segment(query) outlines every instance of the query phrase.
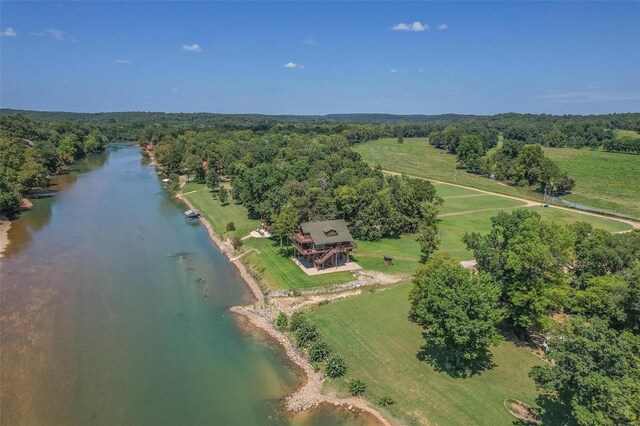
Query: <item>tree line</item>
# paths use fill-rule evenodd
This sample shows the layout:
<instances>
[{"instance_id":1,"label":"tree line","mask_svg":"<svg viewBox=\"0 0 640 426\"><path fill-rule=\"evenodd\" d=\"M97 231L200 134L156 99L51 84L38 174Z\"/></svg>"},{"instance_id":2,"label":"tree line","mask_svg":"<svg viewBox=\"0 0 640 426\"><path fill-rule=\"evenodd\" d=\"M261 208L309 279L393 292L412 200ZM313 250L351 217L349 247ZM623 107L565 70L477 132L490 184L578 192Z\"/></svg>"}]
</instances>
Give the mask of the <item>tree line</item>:
<instances>
[{"instance_id":1,"label":"tree line","mask_svg":"<svg viewBox=\"0 0 640 426\"><path fill-rule=\"evenodd\" d=\"M36 121L20 115L11 115L0 118L0 214L9 214L19 208L21 198L36 188L48 188L51 183L50 176L68 171L68 166L81 157L106 149L108 138L98 129L84 123Z\"/></svg>"}]
</instances>

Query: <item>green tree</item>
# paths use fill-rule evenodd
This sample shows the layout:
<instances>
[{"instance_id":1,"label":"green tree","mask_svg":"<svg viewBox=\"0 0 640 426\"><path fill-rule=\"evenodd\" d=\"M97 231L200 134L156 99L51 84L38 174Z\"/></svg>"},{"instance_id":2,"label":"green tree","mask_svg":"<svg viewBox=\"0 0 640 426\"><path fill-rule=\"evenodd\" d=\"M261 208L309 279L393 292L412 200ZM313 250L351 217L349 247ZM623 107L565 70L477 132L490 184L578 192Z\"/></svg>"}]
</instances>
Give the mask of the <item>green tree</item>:
<instances>
[{"instance_id":1,"label":"green tree","mask_svg":"<svg viewBox=\"0 0 640 426\"><path fill-rule=\"evenodd\" d=\"M366 390L367 387L365 383L359 379L352 379L349 383L349 391L352 396L360 396L364 394Z\"/></svg>"},{"instance_id":2,"label":"green tree","mask_svg":"<svg viewBox=\"0 0 640 426\"><path fill-rule=\"evenodd\" d=\"M446 252L438 252L427 263L416 270L413 281L414 286L409 295L411 306L409 319L424 328L427 342L443 352L445 369L450 365L453 373L464 376L477 369L485 366L489 347L499 341L499 335L495 326L503 318L503 311L498 307L499 289L488 274L475 274L463 268L453 256Z\"/></svg>"},{"instance_id":3,"label":"green tree","mask_svg":"<svg viewBox=\"0 0 640 426\"><path fill-rule=\"evenodd\" d=\"M343 357L339 354L332 354L326 361L325 368L325 372L328 377L332 378L336 378L346 375L347 367Z\"/></svg>"},{"instance_id":4,"label":"green tree","mask_svg":"<svg viewBox=\"0 0 640 426\"><path fill-rule=\"evenodd\" d=\"M309 359L313 362L320 362L327 358L331 353L331 351L327 343L324 340L318 339L313 342L309 348Z\"/></svg>"},{"instance_id":5,"label":"green tree","mask_svg":"<svg viewBox=\"0 0 640 426\"><path fill-rule=\"evenodd\" d=\"M286 204L276 216L275 220L271 228L272 233L280 238L280 244L282 247L282 239L287 237L287 245L288 247L288 242L300 223L300 219L297 210L290 204Z\"/></svg>"},{"instance_id":6,"label":"green tree","mask_svg":"<svg viewBox=\"0 0 640 426\"><path fill-rule=\"evenodd\" d=\"M306 322L301 326L294 331L296 342L299 347L307 347L320 336L316 325L311 323Z\"/></svg>"},{"instance_id":7,"label":"green tree","mask_svg":"<svg viewBox=\"0 0 640 426\"><path fill-rule=\"evenodd\" d=\"M418 234L416 238L420 246L422 257L421 262L426 262L437 249L440 243L440 238L438 234L437 217L440 205L442 201L440 198L436 197L433 201L425 201L420 206L422 217L418 230Z\"/></svg>"},{"instance_id":8,"label":"green tree","mask_svg":"<svg viewBox=\"0 0 640 426\"><path fill-rule=\"evenodd\" d=\"M563 225L542 219L538 213L525 209L520 209L510 213L501 212L492 218L492 231L486 235L475 233L467 234L462 238L469 250L473 251L479 270L490 274L501 287L501 302L507 309L507 316L522 338L527 330L544 325L548 314L555 305L555 301L562 298L562 294L568 292L568 277L564 270L572 261L574 234Z\"/></svg>"},{"instance_id":9,"label":"green tree","mask_svg":"<svg viewBox=\"0 0 640 426\"><path fill-rule=\"evenodd\" d=\"M218 197L222 205L226 205L228 203L229 199L229 193L227 189L221 187L218 192Z\"/></svg>"},{"instance_id":10,"label":"green tree","mask_svg":"<svg viewBox=\"0 0 640 426\"><path fill-rule=\"evenodd\" d=\"M548 407L543 416L551 419L554 414L551 408L558 404L570 413L577 424L587 426L606 426L639 424L640 420L640 343L640 337L627 332L620 334L607 326L606 321L595 318L587 320L578 317L572 320L548 341L550 349L547 356L553 363L534 367L530 374L542 392L538 400L542 407Z\"/></svg>"}]
</instances>

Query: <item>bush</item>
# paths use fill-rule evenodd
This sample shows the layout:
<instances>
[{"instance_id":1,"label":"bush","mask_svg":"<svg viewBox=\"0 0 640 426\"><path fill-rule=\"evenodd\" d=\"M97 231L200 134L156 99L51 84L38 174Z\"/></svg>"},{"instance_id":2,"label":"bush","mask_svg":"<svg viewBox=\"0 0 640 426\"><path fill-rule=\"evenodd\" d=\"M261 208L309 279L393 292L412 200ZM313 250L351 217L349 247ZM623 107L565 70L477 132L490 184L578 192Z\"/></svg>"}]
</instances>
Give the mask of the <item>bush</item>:
<instances>
[{"instance_id":1,"label":"bush","mask_svg":"<svg viewBox=\"0 0 640 426\"><path fill-rule=\"evenodd\" d=\"M235 231L236 230L234 222L228 222L226 226L226 230L229 232Z\"/></svg>"},{"instance_id":2,"label":"bush","mask_svg":"<svg viewBox=\"0 0 640 426\"><path fill-rule=\"evenodd\" d=\"M360 396L364 394L366 390L366 384L360 380L358 379L354 379L350 381L349 386L349 391L352 396Z\"/></svg>"},{"instance_id":3,"label":"bush","mask_svg":"<svg viewBox=\"0 0 640 426\"><path fill-rule=\"evenodd\" d=\"M325 341L321 340L317 340L312 343L309 349L309 359L313 362L317 363L322 361L330 355L331 351L328 345Z\"/></svg>"},{"instance_id":4,"label":"bush","mask_svg":"<svg viewBox=\"0 0 640 426\"><path fill-rule=\"evenodd\" d=\"M342 356L338 354L333 354L327 359L325 367L325 372L327 376L331 378L335 378L343 376L347 372L347 367L345 362Z\"/></svg>"},{"instance_id":5,"label":"bush","mask_svg":"<svg viewBox=\"0 0 640 426\"><path fill-rule=\"evenodd\" d=\"M231 243L234 249L236 250L242 246L243 244L243 242L241 238L237 236L233 236L231 239Z\"/></svg>"},{"instance_id":6,"label":"bush","mask_svg":"<svg viewBox=\"0 0 640 426\"><path fill-rule=\"evenodd\" d=\"M295 331L296 338L296 342L299 347L306 347L317 339L319 335L316 325L311 323L305 323Z\"/></svg>"},{"instance_id":7,"label":"bush","mask_svg":"<svg viewBox=\"0 0 640 426\"><path fill-rule=\"evenodd\" d=\"M296 331L302 326L307 323L307 321L303 314L300 312L296 312L291 316L290 323L290 327L291 331L295 332Z\"/></svg>"},{"instance_id":8,"label":"bush","mask_svg":"<svg viewBox=\"0 0 640 426\"><path fill-rule=\"evenodd\" d=\"M387 407L395 404L395 401L390 396L386 395L378 399L377 404L381 407Z\"/></svg>"},{"instance_id":9,"label":"bush","mask_svg":"<svg viewBox=\"0 0 640 426\"><path fill-rule=\"evenodd\" d=\"M287 315L283 312L280 312L277 317L276 324L279 329L284 330L287 328L288 323L288 319Z\"/></svg>"}]
</instances>

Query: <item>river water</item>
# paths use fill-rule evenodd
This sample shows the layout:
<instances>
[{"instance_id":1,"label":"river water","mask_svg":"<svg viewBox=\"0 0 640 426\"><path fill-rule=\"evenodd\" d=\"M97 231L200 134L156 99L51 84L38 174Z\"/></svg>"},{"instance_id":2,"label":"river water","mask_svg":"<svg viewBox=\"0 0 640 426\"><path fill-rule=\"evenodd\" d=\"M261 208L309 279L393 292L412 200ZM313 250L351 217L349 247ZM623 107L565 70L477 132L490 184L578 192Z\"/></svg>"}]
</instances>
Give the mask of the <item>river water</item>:
<instances>
[{"instance_id":1,"label":"river water","mask_svg":"<svg viewBox=\"0 0 640 426\"><path fill-rule=\"evenodd\" d=\"M137 146L113 144L108 151L78 162L72 173L56 178L55 195L34 200L34 207L11 224L10 243L0 266L0 423L8 425L180 425L361 424L365 420L348 413L324 409L293 417L283 414L281 399L299 384L296 374L277 346L243 329L227 308L250 301L250 295L238 273L209 239L204 227L186 222L182 213L186 208L163 189L153 169L142 162Z\"/></svg>"}]
</instances>

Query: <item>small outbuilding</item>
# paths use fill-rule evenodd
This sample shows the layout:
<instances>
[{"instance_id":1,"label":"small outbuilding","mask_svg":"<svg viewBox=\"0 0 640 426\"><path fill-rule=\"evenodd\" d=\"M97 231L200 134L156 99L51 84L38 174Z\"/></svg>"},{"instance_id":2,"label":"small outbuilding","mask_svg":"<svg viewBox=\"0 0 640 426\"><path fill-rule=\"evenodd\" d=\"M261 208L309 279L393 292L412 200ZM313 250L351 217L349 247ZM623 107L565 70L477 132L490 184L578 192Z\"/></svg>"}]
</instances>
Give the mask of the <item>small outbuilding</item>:
<instances>
[{"instance_id":1,"label":"small outbuilding","mask_svg":"<svg viewBox=\"0 0 640 426\"><path fill-rule=\"evenodd\" d=\"M194 219L200 217L201 215L201 213L197 210L193 209L192 211L191 209L184 212L185 216L190 219Z\"/></svg>"}]
</instances>

